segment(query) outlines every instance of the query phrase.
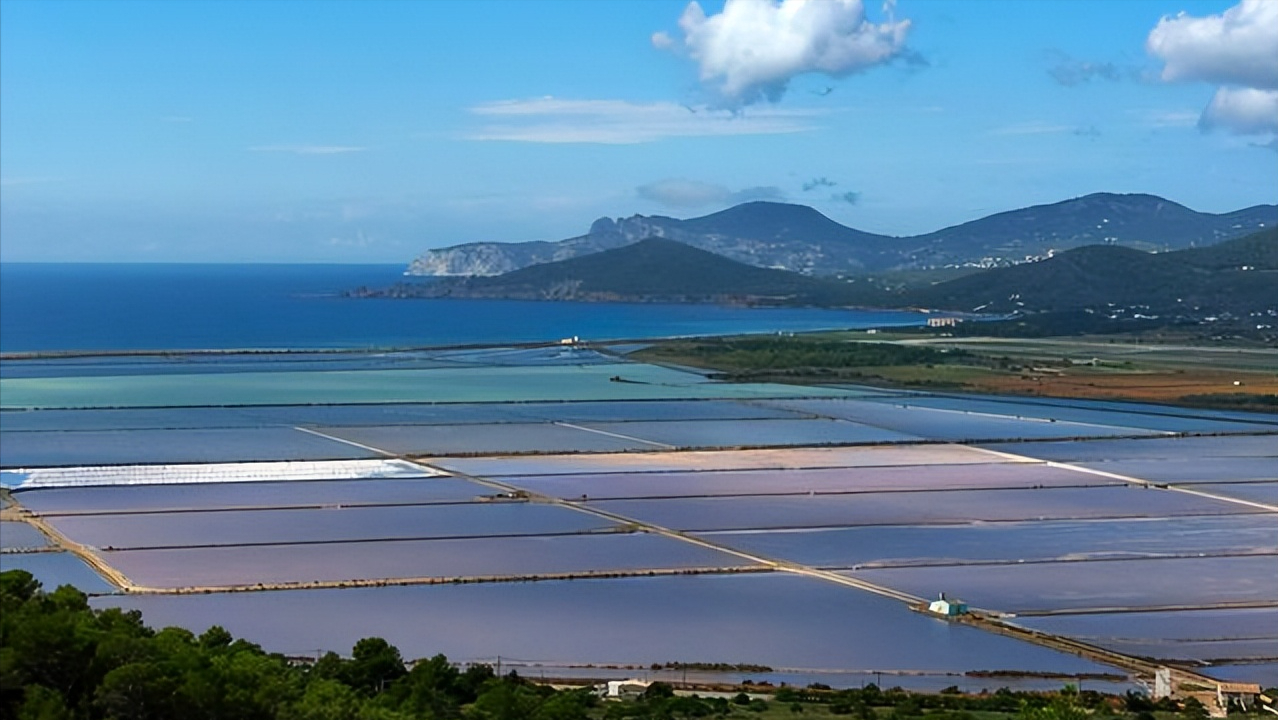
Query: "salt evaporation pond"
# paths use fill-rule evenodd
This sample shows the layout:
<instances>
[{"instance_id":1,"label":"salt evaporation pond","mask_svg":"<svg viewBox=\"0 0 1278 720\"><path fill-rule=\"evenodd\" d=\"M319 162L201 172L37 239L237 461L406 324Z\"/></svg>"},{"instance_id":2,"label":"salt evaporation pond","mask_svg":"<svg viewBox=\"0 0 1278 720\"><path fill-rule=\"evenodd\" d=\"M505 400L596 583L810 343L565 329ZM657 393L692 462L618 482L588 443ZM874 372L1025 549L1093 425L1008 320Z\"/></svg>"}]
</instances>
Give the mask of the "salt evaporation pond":
<instances>
[{"instance_id":1,"label":"salt evaporation pond","mask_svg":"<svg viewBox=\"0 0 1278 720\"><path fill-rule=\"evenodd\" d=\"M1273 659L1278 652L1278 607L1252 608L1067 615L1017 618L1016 624L1037 630L1070 636L1121 652L1169 660L1210 661L1221 659Z\"/></svg>"},{"instance_id":2,"label":"salt evaporation pond","mask_svg":"<svg viewBox=\"0 0 1278 720\"><path fill-rule=\"evenodd\" d=\"M1129 518L1241 514L1256 511L1238 504L1175 492L1127 485L1079 488L970 490L937 492L927 496L920 493L872 493L849 495L643 499L593 502L589 504L611 513L673 529L693 531L751 529L1007 521L1041 519Z\"/></svg>"},{"instance_id":3,"label":"salt evaporation pond","mask_svg":"<svg viewBox=\"0 0 1278 720\"><path fill-rule=\"evenodd\" d=\"M414 539L584 532L615 526L600 517L559 507L522 502L492 502L467 504L375 507L336 507L320 509L238 510L145 514L89 515L64 515L50 518L50 523L73 540L96 547L124 549L249 544L326 543L386 539Z\"/></svg>"},{"instance_id":4,"label":"salt evaporation pond","mask_svg":"<svg viewBox=\"0 0 1278 720\"><path fill-rule=\"evenodd\" d=\"M369 447L434 456L432 464L606 509L676 527L709 529L708 540L750 553L840 569L922 597L946 590L981 606L1017 610L1273 600L1278 528L1257 507L1124 484L1113 472L1251 500L1269 498L1278 452L1273 436L1161 438L1167 432L1267 432L1278 428L1272 417L1142 405L710 382L702 375L558 347L408 352L60 359L0 369L0 443L6 483L59 480L40 464L172 463L221 460L379 457ZM963 670L1111 671L1077 658L910 612L898 602L796 574L743 574L107 598L94 604L140 607L151 625L183 624L197 631L216 623L276 651L309 654L321 642L342 653L363 636L385 636L414 658L443 652L458 660L512 657L550 663L755 662L785 669L777 677L866 678L880 670L905 684L964 685ZM497 490L402 462L389 476L257 477L241 472L232 479L290 481L26 490L16 494L74 539L95 545L134 582L162 587L742 567L744 557L626 528L582 511L533 503L476 501ZM1161 657L1263 657L1273 635L1234 628L1273 621L1267 613L1209 615L1192 609L1176 616L1199 625L1188 633L1164 613L1114 615L1117 631L1104 630L1109 615L1030 617L1129 651ZM5 553L2 560L44 563L45 577L71 576L98 593L111 589L74 555ZM207 465L66 470L67 479L114 473L127 482L191 481ZM903 445L664 453L663 448L873 443ZM985 451L933 442L1022 439ZM449 456L530 451L602 454L487 457ZM1087 462L1102 474L1048 465L1046 459ZM1203 553L1213 557L1149 559Z\"/></svg>"},{"instance_id":5,"label":"salt evaporation pond","mask_svg":"<svg viewBox=\"0 0 1278 720\"><path fill-rule=\"evenodd\" d=\"M295 480L279 482L185 484L181 485L131 485L78 488L54 488L19 492L16 496L26 508L44 514L114 513L249 508L279 508L354 505L396 505L472 501L478 496L491 495L495 492L486 486L451 477L307 481Z\"/></svg>"},{"instance_id":6,"label":"salt evaporation pond","mask_svg":"<svg viewBox=\"0 0 1278 720\"><path fill-rule=\"evenodd\" d=\"M944 393L935 393L937 397L961 401L968 398L1058 407L1065 408L1097 410L1145 416L1235 421L1278 427L1278 420L1271 414L1240 411L1182 407L1126 401L1046 397L1034 397L989 395L984 396Z\"/></svg>"},{"instance_id":7,"label":"salt evaporation pond","mask_svg":"<svg viewBox=\"0 0 1278 720\"><path fill-rule=\"evenodd\" d=\"M0 526L0 549L21 549L42 548L49 544L48 540L37 528L24 522L1 521Z\"/></svg>"},{"instance_id":8,"label":"salt evaporation pond","mask_svg":"<svg viewBox=\"0 0 1278 720\"><path fill-rule=\"evenodd\" d=\"M1121 557L1153 557L1175 555L1266 553L1278 554L1278 517L1239 516L1076 521L1037 521L930 526L868 527L783 531L702 532L701 536L714 542L765 556L826 568L880 565L956 564L960 563L1103 559Z\"/></svg>"},{"instance_id":9,"label":"salt evaporation pond","mask_svg":"<svg viewBox=\"0 0 1278 720\"><path fill-rule=\"evenodd\" d=\"M173 375L0 379L0 408L69 408L160 407L428 402L511 402L565 400L619 400L841 396L842 390L769 384L724 384L711 382L698 375L650 365L629 364L621 371L611 365L454 368L419 370L375 370L319 372L255 372ZM627 382L611 381L620 374Z\"/></svg>"},{"instance_id":10,"label":"salt evaporation pond","mask_svg":"<svg viewBox=\"0 0 1278 720\"><path fill-rule=\"evenodd\" d=\"M1271 435L1215 436L1136 439L1012 443L985 445L990 449L1048 460L1064 462L1092 462L1142 460L1164 461L1170 458L1278 458L1278 444ZM1278 428L1269 427L1266 432L1275 432Z\"/></svg>"},{"instance_id":11,"label":"salt evaporation pond","mask_svg":"<svg viewBox=\"0 0 1278 720\"><path fill-rule=\"evenodd\" d=\"M1091 469L1163 483L1191 483L1228 482L1258 480L1278 480L1278 457L1238 458L1200 457L1178 453L1159 460L1092 461L1077 464ZM1278 437L1270 436L1271 440L1278 445Z\"/></svg>"},{"instance_id":12,"label":"salt evaporation pond","mask_svg":"<svg viewBox=\"0 0 1278 720\"><path fill-rule=\"evenodd\" d=\"M499 656L547 663L648 665L655 662L754 663L776 667L857 670L955 672L993 670L1112 673L1111 668L979 630L906 611L899 602L838 585L789 574L691 576L328 590L310 590L175 596L139 596L96 598L93 606L138 608L153 627L175 625L199 632L216 623L277 653L310 654L317 649L347 652L359 638L388 637L409 659L444 653L453 661L491 660Z\"/></svg>"},{"instance_id":13,"label":"salt evaporation pond","mask_svg":"<svg viewBox=\"0 0 1278 720\"><path fill-rule=\"evenodd\" d=\"M252 547L122 551L104 553L103 558L138 585L171 588L412 578L467 578L509 576L517 578L547 574L734 568L751 564L740 557L658 535L639 533L603 534L450 540L339 543L320 545L281 545Z\"/></svg>"},{"instance_id":14,"label":"salt evaporation pond","mask_svg":"<svg viewBox=\"0 0 1278 720\"><path fill-rule=\"evenodd\" d=\"M1131 409L1124 411L1042 403L1033 401L971 397L929 397L888 398L877 401L891 404L1017 419L1042 420L1165 432L1204 433L1251 432L1273 429L1277 423L1263 415L1256 415L1245 420L1216 418L1199 416L1190 411L1182 415L1166 415Z\"/></svg>"},{"instance_id":15,"label":"salt evaporation pond","mask_svg":"<svg viewBox=\"0 0 1278 720\"><path fill-rule=\"evenodd\" d=\"M505 423L493 425L410 425L341 427L326 427L319 430L325 434L400 455L457 454L491 454L545 452L550 453L579 452L615 452L656 449L664 447L638 438L628 438L549 423Z\"/></svg>"},{"instance_id":16,"label":"salt evaporation pond","mask_svg":"<svg viewBox=\"0 0 1278 720\"><path fill-rule=\"evenodd\" d=\"M1105 608L1150 608L1209 605L1226 602L1271 602L1278 594L1278 575L1273 572L1278 563L1276 555L1229 557L1153 559L944 567L910 567L848 571L841 573L918 595L931 596L942 590L965 600L975 607L1014 613Z\"/></svg>"},{"instance_id":17,"label":"salt evaporation pond","mask_svg":"<svg viewBox=\"0 0 1278 720\"><path fill-rule=\"evenodd\" d=\"M939 465L891 467L648 473L618 473L583 475L539 475L506 477L505 482L539 493L569 499L587 496L592 499L657 498L763 494L902 492L991 488L1025 488L1124 484L1123 481L1075 472L1042 464L990 463L981 465Z\"/></svg>"},{"instance_id":18,"label":"salt evaporation pond","mask_svg":"<svg viewBox=\"0 0 1278 720\"><path fill-rule=\"evenodd\" d=\"M77 557L69 552L40 552L36 553L0 553L0 572L11 570L23 570L32 574L42 585L45 589L51 591L62 585L71 585L86 593L102 594L116 592L115 588Z\"/></svg>"},{"instance_id":19,"label":"salt evaporation pond","mask_svg":"<svg viewBox=\"0 0 1278 720\"><path fill-rule=\"evenodd\" d=\"M660 443L671 448L758 447L769 446L812 446L842 444L873 444L918 441L919 437L847 421L823 419L762 419L764 420L623 422L613 423L589 423L584 426L601 432L622 434Z\"/></svg>"},{"instance_id":20,"label":"salt evaporation pond","mask_svg":"<svg viewBox=\"0 0 1278 720\"><path fill-rule=\"evenodd\" d=\"M1264 662L1260 663L1251 663L1223 664L1203 669L1203 673L1209 676L1223 681L1255 683L1267 688L1272 687L1278 677L1278 662Z\"/></svg>"},{"instance_id":21,"label":"salt evaporation pond","mask_svg":"<svg viewBox=\"0 0 1278 720\"><path fill-rule=\"evenodd\" d=\"M735 451L688 451L673 453L620 454L589 456L568 455L539 457L433 458L432 465L477 476L550 475L561 474L663 472L727 470L838 468L1005 462L1017 462L990 453L956 445L923 445L919 446L874 446L839 448L762 449Z\"/></svg>"},{"instance_id":22,"label":"salt evaporation pond","mask_svg":"<svg viewBox=\"0 0 1278 720\"><path fill-rule=\"evenodd\" d=\"M262 427L258 428L45 432L5 432L0 450L0 467L50 467L74 465L196 463L283 460L336 460L380 457L377 452L287 427Z\"/></svg>"},{"instance_id":23,"label":"salt evaporation pond","mask_svg":"<svg viewBox=\"0 0 1278 720\"><path fill-rule=\"evenodd\" d=\"M566 401L546 403L390 403L330 405L280 405L274 406L167 408L0 410L0 432L52 430L107 430L207 428L253 428L275 425L289 426L448 425L512 422L617 422L638 420L733 420L801 418L800 414L738 401L706 399L702 400L588 401Z\"/></svg>"},{"instance_id":24,"label":"salt evaporation pond","mask_svg":"<svg viewBox=\"0 0 1278 720\"><path fill-rule=\"evenodd\" d=\"M531 419L566 422L615 422L648 421L746 420L800 418L799 414L746 402L725 400L651 400L643 401L529 403L510 406L511 411Z\"/></svg>"},{"instance_id":25,"label":"salt evaporation pond","mask_svg":"<svg viewBox=\"0 0 1278 720\"><path fill-rule=\"evenodd\" d=\"M1189 484L1178 486L1250 502L1256 502L1278 507L1278 481L1272 482L1200 484Z\"/></svg>"},{"instance_id":26,"label":"salt evaporation pond","mask_svg":"<svg viewBox=\"0 0 1278 720\"><path fill-rule=\"evenodd\" d=\"M1122 436L1159 435L1159 431L1136 427L1062 421L1053 422L1039 419L992 416L987 414L937 409L875 400L826 398L822 399L783 399L766 401L769 406L869 424L904 434L940 440L967 441Z\"/></svg>"}]
</instances>

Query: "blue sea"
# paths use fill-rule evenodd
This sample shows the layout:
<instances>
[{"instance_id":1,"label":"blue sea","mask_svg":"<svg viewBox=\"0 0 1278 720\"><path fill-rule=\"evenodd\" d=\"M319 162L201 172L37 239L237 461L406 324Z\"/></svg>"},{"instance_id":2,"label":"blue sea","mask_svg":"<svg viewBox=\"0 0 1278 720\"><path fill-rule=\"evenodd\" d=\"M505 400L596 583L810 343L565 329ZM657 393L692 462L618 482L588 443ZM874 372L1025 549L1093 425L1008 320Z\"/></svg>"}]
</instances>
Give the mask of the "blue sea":
<instances>
[{"instance_id":1,"label":"blue sea","mask_svg":"<svg viewBox=\"0 0 1278 720\"><path fill-rule=\"evenodd\" d=\"M388 348L551 341L575 335L590 341L678 336L919 325L926 319L921 313L870 310L760 309L708 305L591 303L440 299L401 300L345 298L340 293L362 286L381 287L402 280L403 265L231 264L62 264L0 263L0 352L107 351L220 349Z\"/></svg>"}]
</instances>

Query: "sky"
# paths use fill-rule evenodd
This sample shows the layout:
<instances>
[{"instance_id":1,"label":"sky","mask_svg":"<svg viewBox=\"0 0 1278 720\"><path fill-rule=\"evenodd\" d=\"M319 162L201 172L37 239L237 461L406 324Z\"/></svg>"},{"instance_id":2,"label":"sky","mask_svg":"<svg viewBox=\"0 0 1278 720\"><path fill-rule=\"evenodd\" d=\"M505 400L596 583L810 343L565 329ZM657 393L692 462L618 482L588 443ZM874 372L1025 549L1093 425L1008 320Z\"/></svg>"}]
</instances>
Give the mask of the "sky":
<instances>
[{"instance_id":1,"label":"sky","mask_svg":"<svg viewBox=\"0 0 1278 720\"><path fill-rule=\"evenodd\" d=\"M921 234L998 212L1101 192L1155 194L1207 213L1278 201L1278 0L727 0L478 0L246 1L0 0L0 261L406 263L423 250L476 241L556 240L583 234L596 218L634 215L701 216L753 199L807 204L847 226L888 235Z\"/></svg>"}]
</instances>

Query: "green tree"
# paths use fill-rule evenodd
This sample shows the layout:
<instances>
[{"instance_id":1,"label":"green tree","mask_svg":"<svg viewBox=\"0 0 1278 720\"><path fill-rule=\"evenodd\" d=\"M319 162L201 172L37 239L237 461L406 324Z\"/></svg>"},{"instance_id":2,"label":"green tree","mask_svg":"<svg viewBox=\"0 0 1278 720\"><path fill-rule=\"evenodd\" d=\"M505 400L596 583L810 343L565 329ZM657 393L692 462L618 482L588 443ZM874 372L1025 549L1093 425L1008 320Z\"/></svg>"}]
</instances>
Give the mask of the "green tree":
<instances>
[{"instance_id":1,"label":"green tree","mask_svg":"<svg viewBox=\"0 0 1278 720\"><path fill-rule=\"evenodd\" d=\"M178 680L171 675L164 666L158 663L143 662L126 664L108 672L95 692L94 705L110 720L160 720L182 716L177 699Z\"/></svg>"},{"instance_id":2,"label":"green tree","mask_svg":"<svg viewBox=\"0 0 1278 720\"><path fill-rule=\"evenodd\" d=\"M30 685L25 690L25 698L16 715L19 720L70 720L74 717L71 711L66 707L64 699L60 693L40 685Z\"/></svg>"},{"instance_id":3,"label":"green tree","mask_svg":"<svg viewBox=\"0 0 1278 720\"><path fill-rule=\"evenodd\" d=\"M308 683L303 696L296 702L284 708L280 715L281 720L356 720L362 700L352 688L338 681L321 678L317 678Z\"/></svg>"},{"instance_id":4,"label":"green tree","mask_svg":"<svg viewBox=\"0 0 1278 720\"><path fill-rule=\"evenodd\" d=\"M381 638L365 638L356 643L352 652L352 659L345 667L345 678L348 685L366 695L372 695L380 692L400 678L407 674L399 650Z\"/></svg>"}]
</instances>

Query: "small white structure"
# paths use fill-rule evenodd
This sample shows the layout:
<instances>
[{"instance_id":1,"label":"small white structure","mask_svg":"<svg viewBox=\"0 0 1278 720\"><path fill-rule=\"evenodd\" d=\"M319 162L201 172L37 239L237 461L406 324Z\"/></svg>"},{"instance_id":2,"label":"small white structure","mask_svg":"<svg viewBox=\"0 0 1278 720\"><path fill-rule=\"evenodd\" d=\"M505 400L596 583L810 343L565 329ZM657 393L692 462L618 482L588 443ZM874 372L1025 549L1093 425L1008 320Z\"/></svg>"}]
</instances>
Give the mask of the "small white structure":
<instances>
[{"instance_id":1,"label":"small white structure","mask_svg":"<svg viewBox=\"0 0 1278 720\"><path fill-rule=\"evenodd\" d=\"M1160 667L1155 672L1155 684L1153 692L1153 699L1157 700L1171 697L1173 693L1170 668Z\"/></svg>"},{"instance_id":2,"label":"small white structure","mask_svg":"<svg viewBox=\"0 0 1278 720\"><path fill-rule=\"evenodd\" d=\"M931 602L928 608L931 613L947 617L954 617L968 613L968 608L967 604L957 599L947 598L944 593L940 593L938 599Z\"/></svg>"},{"instance_id":3,"label":"small white structure","mask_svg":"<svg viewBox=\"0 0 1278 720\"><path fill-rule=\"evenodd\" d=\"M599 686L600 696L606 699L632 699L638 697L644 693L651 683L647 681L636 679L628 679L626 680L615 680L607 681L605 685Z\"/></svg>"}]
</instances>

